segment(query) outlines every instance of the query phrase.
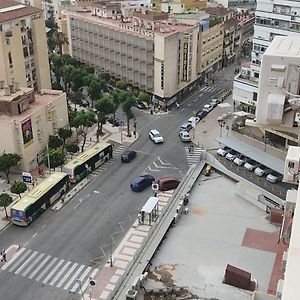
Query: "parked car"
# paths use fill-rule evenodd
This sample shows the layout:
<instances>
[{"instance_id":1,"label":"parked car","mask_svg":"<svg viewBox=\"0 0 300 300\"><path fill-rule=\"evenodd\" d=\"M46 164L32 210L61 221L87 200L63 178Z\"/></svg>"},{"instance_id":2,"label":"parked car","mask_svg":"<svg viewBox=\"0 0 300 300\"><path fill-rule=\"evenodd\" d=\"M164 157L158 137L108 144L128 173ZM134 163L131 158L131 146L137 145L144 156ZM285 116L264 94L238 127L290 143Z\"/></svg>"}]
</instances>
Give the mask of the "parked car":
<instances>
[{"instance_id":1,"label":"parked car","mask_svg":"<svg viewBox=\"0 0 300 300\"><path fill-rule=\"evenodd\" d=\"M200 122L200 118L196 116L197 117L193 117L189 118L187 122L193 125L193 121L195 118L195 124L198 124Z\"/></svg>"},{"instance_id":2,"label":"parked car","mask_svg":"<svg viewBox=\"0 0 300 300\"><path fill-rule=\"evenodd\" d=\"M122 153L121 157L121 161L124 162L129 162L135 158L137 154L136 151L132 150L126 150Z\"/></svg>"},{"instance_id":3,"label":"parked car","mask_svg":"<svg viewBox=\"0 0 300 300\"><path fill-rule=\"evenodd\" d=\"M163 143L164 139L163 138L159 132L156 130L154 129L150 131L149 134L150 139L156 144L159 143Z\"/></svg>"},{"instance_id":4,"label":"parked car","mask_svg":"<svg viewBox=\"0 0 300 300\"><path fill-rule=\"evenodd\" d=\"M239 155L241 156L237 156L233 161L235 165L240 166L242 166L245 162L246 164L247 159L248 158L243 155Z\"/></svg>"},{"instance_id":5,"label":"parked car","mask_svg":"<svg viewBox=\"0 0 300 300\"><path fill-rule=\"evenodd\" d=\"M120 119L117 118L113 119L113 117L109 117L107 121L112 124L114 124L114 126L118 126L116 127L122 126L124 125L124 121Z\"/></svg>"},{"instance_id":6,"label":"parked car","mask_svg":"<svg viewBox=\"0 0 300 300\"><path fill-rule=\"evenodd\" d=\"M164 191L174 189L180 184L180 180L178 178L172 177L162 177L157 181L159 188L159 190Z\"/></svg>"},{"instance_id":7,"label":"parked car","mask_svg":"<svg viewBox=\"0 0 300 300\"><path fill-rule=\"evenodd\" d=\"M203 111L208 113L213 110L214 107L212 105L208 104L204 105L204 107L202 108L202 112Z\"/></svg>"},{"instance_id":8,"label":"parked car","mask_svg":"<svg viewBox=\"0 0 300 300\"><path fill-rule=\"evenodd\" d=\"M191 130L193 128L191 124L192 123L187 122L183 124L182 124L179 129L179 131L187 131L187 132Z\"/></svg>"},{"instance_id":9,"label":"parked car","mask_svg":"<svg viewBox=\"0 0 300 300\"><path fill-rule=\"evenodd\" d=\"M281 179L282 175L275 171L273 171L267 175L266 180L272 183L275 183Z\"/></svg>"},{"instance_id":10,"label":"parked car","mask_svg":"<svg viewBox=\"0 0 300 300\"><path fill-rule=\"evenodd\" d=\"M148 109L149 108L149 104L148 103L144 101L139 101L144 105L145 109Z\"/></svg>"},{"instance_id":11,"label":"parked car","mask_svg":"<svg viewBox=\"0 0 300 300\"><path fill-rule=\"evenodd\" d=\"M267 167L263 165L259 165L254 171L254 174L260 177L271 172L272 170Z\"/></svg>"},{"instance_id":12,"label":"parked car","mask_svg":"<svg viewBox=\"0 0 300 300\"><path fill-rule=\"evenodd\" d=\"M233 161L237 156L238 154L239 153L234 150L230 150L226 155L225 158L230 161Z\"/></svg>"},{"instance_id":13,"label":"parked car","mask_svg":"<svg viewBox=\"0 0 300 300\"><path fill-rule=\"evenodd\" d=\"M220 100L216 98L214 98L210 101L210 105L214 107L216 107L220 102Z\"/></svg>"},{"instance_id":14,"label":"parked car","mask_svg":"<svg viewBox=\"0 0 300 300\"><path fill-rule=\"evenodd\" d=\"M207 114L207 112L203 111L199 111L197 114L197 116L201 121Z\"/></svg>"},{"instance_id":15,"label":"parked car","mask_svg":"<svg viewBox=\"0 0 300 300\"><path fill-rule=\"evenodd\" d=\"M139 101L135 101L134 103L134 107L138 108L139 109L144 109L147 107L142 103L144 102Z\"/></svg>"},{"instance_id":16,"label":"parked car","mask_svg":"<svg viewBox=\"0 0 300 300\"><path fill-rule=\"evenodd\" d=\"M89 101L85 99L82 99L81 102L81 106L84 107L89 107L90 105Z\"/></svg>"},{"instance_id":17,"label":"parked car","mask_svg":"<svg viewBox=\"0 0 300 300\"><path fill-rule=\"evenodd\" d=\"M190 142L191 140L191 138L188 132L186 131L180 131L179 134L179 136L183 142Z\"/></svg>"},{"instance_id":18,"label":"parked car","mask_svg":"<svg viewBox=\"0 0 300 300\"><path fill-rule=\"evenodd\" d=\"M149 186L151 186L155 179L153 176L147 174L138 177L132 180L131 184L130 185L131 190L136 192L140 192L142 191Z\"/></svg>"},{"instance_id":19,"label":"parked car","mask_svg":"<svg viewBox=\"0 0 300 300\"><path fill-rule=\"evenodd\" d=\"M259 165L259 163L254 160L251 159L249 160L244 164L244 168L248 170L249 171L254 171Z\"/></svg>"},{"instance_id":20,"label":"parked car","mask_svg":"<svg viewBox=\"0 0 300 300\"><path fill-rule=\"evenodd\" d=\"M217 150L217 154L223 157L225 157L232 149L226 146L222 148L220 148Z\"/></svg>"}]
</instances>

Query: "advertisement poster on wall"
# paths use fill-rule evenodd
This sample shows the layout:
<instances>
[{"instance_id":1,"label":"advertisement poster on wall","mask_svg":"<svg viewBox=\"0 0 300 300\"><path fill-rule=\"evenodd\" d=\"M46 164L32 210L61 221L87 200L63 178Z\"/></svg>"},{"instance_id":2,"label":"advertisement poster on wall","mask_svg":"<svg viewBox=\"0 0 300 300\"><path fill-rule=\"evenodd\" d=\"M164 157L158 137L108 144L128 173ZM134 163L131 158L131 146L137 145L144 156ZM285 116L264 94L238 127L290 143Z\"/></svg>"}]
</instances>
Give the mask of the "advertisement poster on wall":
<instances>
[{"instance_id":1,"label":"advertisement poster on wall","mask_svg":"<svg viewBox=\"0 0 300 300\"><path fill-rule=\"evenodd\" d=\"M27 118L29 119L23 120L21 124L23 139L23 143L25 148L26 148L33 143L33 134L32 127L31 118Z\"/></svg>"}]
</instances>

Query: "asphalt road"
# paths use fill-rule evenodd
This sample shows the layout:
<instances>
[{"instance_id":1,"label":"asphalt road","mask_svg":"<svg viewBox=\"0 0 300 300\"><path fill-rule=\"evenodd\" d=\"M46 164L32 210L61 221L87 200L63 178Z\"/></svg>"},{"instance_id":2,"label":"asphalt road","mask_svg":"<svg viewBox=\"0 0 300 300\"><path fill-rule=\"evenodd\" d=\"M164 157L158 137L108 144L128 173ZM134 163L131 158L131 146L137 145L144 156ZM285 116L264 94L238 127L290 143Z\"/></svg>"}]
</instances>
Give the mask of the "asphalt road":
<instances>
[{"instance_id":1,"label":"asphalt road","mask_svg":"<svg viewBox=\"0 0 300 300\"><path fill-rule=\"evenodd\" d=\"M151 115L139 110L135 110L138 131L141 137L131 146L138 152L137 158L129 164L122 164L119 159L122 148L115 147L118 154L109 162L106 170L96 170L93 181L81 191L66 205L58 212L48 210L28 227L24 228L12 225L0 234L1 247L6 248L13 244L19 244L29 252L28 257L24 257L24 261L33 254L37 257L43 254L57 259L50 268L43 267L40 271L40 277L30 278L30 272L25 276L24 272L31 264L18 271L22 263L18 266L11 267L6 270L0 270L0 299L11 300L81 299L77 289L75 293L69 291L76 281L70 286L57 287L57 283L49 284L65 263L83 265L82 270L89 266L93 268L100 268L108 259L110 251L115 249L119 242L135 220L138 212L152 193L151 187L140 193L133 193L129 187L130 181L141 174L152 174L156 179L167 175L182 177L188 169L185 146L178 137L178 127L191 116L193 111L197 111L212 98L217 96L217 91L221 91L227 83L221 80L216 82L215 87L207 87L205 91L199 92L182 103L179 109L174 109L167 115ZM158 129L164 137L165 143L158 145L154 144L147 135L150 129ZM111 243L109 238L110 234L112 238Z\"/></svg>"}]
</instances>

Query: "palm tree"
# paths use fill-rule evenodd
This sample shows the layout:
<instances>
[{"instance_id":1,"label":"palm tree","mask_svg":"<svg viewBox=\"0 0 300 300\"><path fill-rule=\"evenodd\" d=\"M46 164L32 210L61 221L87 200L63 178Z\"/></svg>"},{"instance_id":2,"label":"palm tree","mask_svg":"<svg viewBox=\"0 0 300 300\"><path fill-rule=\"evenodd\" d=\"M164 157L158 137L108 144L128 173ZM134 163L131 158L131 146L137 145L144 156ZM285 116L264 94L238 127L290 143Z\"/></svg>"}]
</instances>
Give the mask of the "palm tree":
<instances>
[{"instance_id":1,"label":"palm tree","mask_svg":"<svg viewBox=\"0 0 300 300\"><path fill-rule=\"evenodd\" d=\"M64 44L69 44L68 41L67 37L66 36L63 32L59 32L57 31L53 33L53 36L55 44L59 49L59 53L62 54L62 49Z\"/></svg>"}]
</instances>

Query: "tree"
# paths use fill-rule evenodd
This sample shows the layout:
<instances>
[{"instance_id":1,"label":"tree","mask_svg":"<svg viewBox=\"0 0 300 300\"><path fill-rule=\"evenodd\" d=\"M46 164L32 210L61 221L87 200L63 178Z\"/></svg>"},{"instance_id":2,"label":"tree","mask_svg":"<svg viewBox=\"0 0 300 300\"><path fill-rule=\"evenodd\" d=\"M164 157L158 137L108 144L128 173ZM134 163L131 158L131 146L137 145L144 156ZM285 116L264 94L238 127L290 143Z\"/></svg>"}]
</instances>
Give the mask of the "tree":
<instances>
[{"instance_id":1,"label":"tree","mask_svg":"<svg viewBox=\"0 0 300 300\"><path fill-rule=\"evenodd\" d=\"M49 169L53 168L54 169L57 167L62 166L65 162L65 155L60 151L55 149L51 149L50 151L49 149L49 154L50 166L48 166L48 158L46 157L45 156L44 161L45 165L47 165Z\"/></svg>"},{"instance_id":2,"label":"tree","mask_svg":"<svg viewBox=\"0 0 300 300\"><path fill-rule=\"evenodd\" d=\"M7 153L3 153L0 157L0 171L4 172L6 176L8 184L9 182L10 184L9 177L10 169L15 166L20 162L21 158L18 154L14 153L15 154Z\"/></svg>"},{"instance_id":3,"label":"tree","mask_svg":"<svg viewBox=\"0 0 300 300\"><path fill-rule=\"evenodd\" d=\"M127 89L127 85L126 81L122 80L120 80L116 82L116 87L121 90L126 90Z\"/></svg>"},{"instance_id":4,"label":"tree","mask_svg":"<svg viewBox=\"0 0 300 300\"><path fill-rule=\"evenodd\" d=\"M112 100L109 96L104 96L95 102L95 108L97 111L97 140L99 140L99 135L102 134L102 127L105 120L105 116L113 112L114 110L114 104Z\"/></svg>"},{"instance_id":5,"label":"tree","mask_svg":"<svg viewBox=\"0 0 300 300\"><path fill-rule=\"evenodd\" d=\"M83 152L86 140L88 129L89 128L93 126L96 122L95 113L92 111L80 111L79 113L78 111L73 121L73 126L78 129L77 130L78 135L82 136L83 138L83 143L81 147L81 152Z\"/></svg>"},{"instance_id":6,"label":"tree","mask_svg":"<svg viewBox=\"0 0 300 300\"><path fill-rule=\"evenodd\" d=\"M103 89L106 84L107 83L103 80L92 80L88 88L88 92L90 97L92 101L92 107L94 107L94 101L95 101L101 97Z\"/></svg>"},{"instance_id":7,"label":"tree","mask_svg":"<svg viewBox=\"0 0 300 300\"><path fill-rule=\"evenodd\" d=\"M58 28L58 26L57 23L53 20L55 19L48 19L46 20L45 21L45 26L50 29L55 30L59 29Z\"/></svg>"},{"instance_id":8,"label":"tree","mask_svg":"<svg viewBox=\"0 0 300 300\"><path fill-rule=\"evenodd\" d=\"M69 44L66 35L62 32L55 31L52 36L53 36L54 40L55 40L55 44L58 48L59 49L59 53L62 54L62 49L64 44Z\"/></svg>"},{"instance_id":9,"label":"tree","mask_svg":"<svg viewBox=\"0 0 300 300\"><path fill-rule=\"evenodd\" d=\"M48 144L49 148L54 149L56 149L63 145L63 140L56 136L50 135L49 137Z\"/></svg>"},{"instance_id":10,"label":"tree","mask_svg":"<svg viewBox=\"0 0 300 300\"><path fill-rule=\"evenodd\" d=\"M15 194L18 194L21 199L21 194L25 192L27 189L27 187L25 183L21 181L15 181L11 186L10 191Z\"/></svg>"},{"instance_id":11,"label":"tree","mask_svg":"<svg viewBox=\"0 0 300 300\"><path fill-rule=\"evenodd\" d=\"M75 92L71 92L69 95L69 101L70 99L73 104L74 102L75 108L76 109L77 109L77 105L81 105L82 104L82 100L86 98L83 93L81 88L80 90L79 88L79 90Z\"/></svg>"},{"instance_id":12,"label":"tree","mask_svg":"<svg viewBox=\"0 0 300 300\"><path fill-rule=\"evenodd\" d=\"M113 127L115 122L115 115L118 109L122 99L121 98L121 92L120 92L117 90L112 90L110 93L112 101L113 101L113 106L114 104L113 111Z\"/></svg>"},{"instance_id":13,"label":"tree","mask_svg":"<svg viewBox=\"0 0 300 300\"><path fill-rule=\"evenodd\" d=\"M74 68L71 75L71 85L72 91L73 91L77 92L78 91L84 87L85 83L85 75L86 77L89 73L84 69L80 68Z\"/></svg>"},{"instance_id":14,"label":"tree","mask_svg":"<svg viewBox=\"0 0 300 300\"><path fill-rule=\"evenodd\" d=\"M71 154L71 156L79 151L79 147L76 143L72 142L68 142L67 144L66 142L66 148L67 152Z\"/></svg>"},{"instance_id":15,"label":"tree","mask_svg":"<svg viewBox=\"0 0 300 300\"><path fill-rule=\"evenodd\" d=\"M61 67L61 78L63 82L64 91L69 95L71 90L71 85L72 83L74 70L77 69L72 65L65 65Z\"/></svg>"},{"instance_id":16,"label":"tree","mask_svg":"<svg viewBox=\"0 0 300 300\"><path fill-rule=\"evenodd\" d=\"M58 135L59 137L63 142L62 152L64 152L65 144L66 146L66 139L70 138L72 135L72 131L69 129L63 128L59 128L58 131Z\"/></svg>"},{"instance_id":17,"label":"tree","mask_svg":"<svg viewBox=\"0 0 300 300\"><path fill-rule=\"evenodd\" d=\"M138 96L138 99L139 101L149 103L150 99L150 95L149 94L144 92L140 92Z\"/></svg>"},{"instance_id":18,"label":"tree","mask_svg":"<svg viewBox=\"0 0 300 300\"><path fill-rule=\"evenodd\" d=\"M0 194L0 207L4 207L5 212L6 216L7 220L8 218L7 209L6 209L13 201L12 197L8 194L7 193L4 193Z\"/></svg>"},{"instance_id":19,"label":"tree","mask_svg":"<svg viewBox=\"0 0 300 300\"><path fill-rule=\"evenodd\" d=\"M127 93L127 96L125 101L123 102L122 107L124 113L125 113L127 120L127 134L129 137L131 136L130 131L130 125L129 127L130 120L134 118L134 114L131 109L134 104L134 100L135 101L132 94L131 93Z\"/></svg>"},{"instance_id":20,"label":"tree","mask_svg":"<svg viewBox=\"0 0 300 300\"><path fill-rule=\"evenodd\" d=\"M71 55L67 54L62 54L61 57L62 60L65 65L74 65L72 66L77 67L78 65L78 63L75 58L74 59Z\"/></svg>"}]
</instances>

